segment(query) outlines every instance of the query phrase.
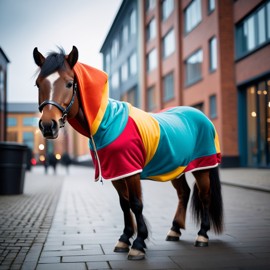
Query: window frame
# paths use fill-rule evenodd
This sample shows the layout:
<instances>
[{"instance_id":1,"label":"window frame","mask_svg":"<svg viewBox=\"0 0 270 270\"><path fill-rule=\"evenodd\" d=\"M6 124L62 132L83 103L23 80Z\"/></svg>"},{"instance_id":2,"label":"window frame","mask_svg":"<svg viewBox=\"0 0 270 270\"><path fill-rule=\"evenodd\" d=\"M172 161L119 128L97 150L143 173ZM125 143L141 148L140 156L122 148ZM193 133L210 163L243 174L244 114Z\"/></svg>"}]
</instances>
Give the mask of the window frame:
<instances>
[{"instance_id":1,"label":"window frame","mask_svg":"<svg viewBox=\"0 0 270 270\"><path fill-rule=\"evenodd\" d=\"M175 97L175 91L174 89L175 85L174 72L172 71L163 76L162 80L163 96L163 102L167 102L171 100ZM169 85L169 89L168 87Z\"/></svg>"},{"instance_id":2,"label":"window frame","mask_svg":"<svg viewBox=\"0 0 270 270\"><path fill-rule=\"evenodd\" d=\"M202 74L203 68L202 70L203 58L203 50L204 49L200 48L198 49L187 57L184 63L185 63L185 86L187 87L197 83L198 82L203 78ZM199 53L201 53L201 58L200 67L200 74L197 75L199 76L194 76L194 74L189 74L188 71L189 71L187 65L189 60L193 57L200 57L200 56L195 56ZM192 78L194 79L189 79Z\"/></svg>"},{"instance_id":3,"label":"window frame","mask_svg":"<svg viewBox=\"0 0 270 270\"><path fill-rule=\"evenodd\" d=\"M171 15L172 14L175 7L175 5L174 0L162 0L161 3L161 19L162 21L166 21Z\"/></svg>"},{"instance_id":4,"label":"window frame","mask_svg":"<svg viewBox=\"0 0 270 270\"><path fill-rule=\"evenodd\" d=\"M157 68L158 64L157 54L157 50L158 49L154 48L147 54L147 62L146 60L147 64L147 72L149 73ZM155 59L154 63L152 60L154 60ZM155 64L150 64L153 63Z\"/></svg>"},{"instance_id":5,"label":"window frame","mask_svg":"<svg viewBox=\"0 0 270 270\"><path fill-rule=\"evenodd\" d=\"M214 95L210 95L209 98L209 115L210 119L216 119L218 117L217 112L217 98L216 94L212 94Z\"/></svg>"},{"instance_id":6,"label":"window frame","mask_svg":"<svg viewBox=\"0 0 270 270\"><path fill-rule=\"evenodd\" d=\"M190 4L188 5L184 11L184 32L186 35L192 31L194 29L201 23L202 19L202 1L200 0L192 0ZM197 13L198 9L197 11L198 6L200 8L199 11L199 13ZM194 19L195 17L195 21Z\"/></svg>"},{"instance_id":7,"label":"window frame","mask_svg":"<svg viewBox=\"0 0 270 270\"><path fill-rule=\"evenodd\" d=\"M216 71L218 67L218 58L217 47L218 43L217 42L217 38L216 36L212 36L209 40L209 72L211 73ZM213 43L211 42L215 41L215 46L213 49ZM215 54L213 58L213 53L215 53ZM215 60L215 62L213 65L213 61Z\"/></svg>"},{"instance_id":8,"label":"window frame","mask_svg":"<svg viewBox=\"0 0 270 270\"><path fill-rule=\"evenodd\" d=\"M269 10L270 12L270 2L269 0L263 3L247 16L240 21L240 22L236 24L235 29L235 59L240 60L248 55L253 53L259 49L270 43L270 14L266 11ZM259 35L261 28L261 26L259 30L259 24L260 20L259 13L263 10L263 17L262 21L264 22L264 27L265 41L259 43ZM253 31L248 30L249 27L253 27Z\"/></svg>"},{"instance_id":9,"label":"window frame","mask_svg":"<svg viewBox=\"0 0 270 270\"><path fill-rule=\"evenodd\" d=\"M162 39L162 55L163 59L165 59L167 58L175 52L176 46L176 41L174 28L171 28L164 36ZM169 47L167 46L166 47L165 49L165 45L168 45L172 44L172 40L168 40L169 36L170 38L172 34L173 40L174 38L173 43L173 49L167 50L164 50ZM166 54L164 53L167 51L169 51ZM167 39L167 43L165 44L165 43Z\"/></svg>"}]
</instances>

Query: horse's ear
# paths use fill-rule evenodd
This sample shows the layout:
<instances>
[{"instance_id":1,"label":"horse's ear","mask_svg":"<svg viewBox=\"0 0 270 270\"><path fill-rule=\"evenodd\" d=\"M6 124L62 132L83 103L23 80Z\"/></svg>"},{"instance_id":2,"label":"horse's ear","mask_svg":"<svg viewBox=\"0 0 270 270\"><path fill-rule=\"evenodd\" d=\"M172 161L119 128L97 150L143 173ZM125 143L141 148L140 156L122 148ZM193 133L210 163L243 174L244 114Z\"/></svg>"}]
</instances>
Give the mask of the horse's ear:
<instances>
[{"instance_id":1,"label":"horse's ear","mask_svg":"<svg viewBox=\"0 0 270 270\"><path fill-rule=\"evenodd\" d=\"M67 57L67 62L69 63L71 70L77 62L78 58L78 50L74 45L72 49L72 50Z\"/></svg>"},{"instance_id":2,"label":"horse's ear","mask_svg":"<svg viewBox=\"0 0 270 270\"><path fill-rule=\"evenodd\" d=\"M45 58L38 50L36 46L33 51L33 55L35 63L40 67L42 66L45 60Z\"/></svg>"}]
</instances>

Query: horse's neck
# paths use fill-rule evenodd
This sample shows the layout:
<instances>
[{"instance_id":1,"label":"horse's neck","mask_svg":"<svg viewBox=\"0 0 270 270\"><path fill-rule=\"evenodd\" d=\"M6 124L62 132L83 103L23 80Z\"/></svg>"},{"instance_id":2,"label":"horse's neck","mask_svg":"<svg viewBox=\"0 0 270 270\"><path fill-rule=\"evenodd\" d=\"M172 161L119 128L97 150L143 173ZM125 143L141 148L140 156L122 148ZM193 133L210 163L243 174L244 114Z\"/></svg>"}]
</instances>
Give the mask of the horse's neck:
<instances>
[{"instance_id":1,"label":"horse's neck","mask_svg":"<svg viewBox=\"0 0 270 270\"><path fill-rule=\"evenodd\" d=\"M75 118L77 121L77 122L83 130L84 130L88 137L90 137L90 128L88 124L87 120L83 111L82 108L79 108L79 110Z\"/></svg>"}]
</instances>

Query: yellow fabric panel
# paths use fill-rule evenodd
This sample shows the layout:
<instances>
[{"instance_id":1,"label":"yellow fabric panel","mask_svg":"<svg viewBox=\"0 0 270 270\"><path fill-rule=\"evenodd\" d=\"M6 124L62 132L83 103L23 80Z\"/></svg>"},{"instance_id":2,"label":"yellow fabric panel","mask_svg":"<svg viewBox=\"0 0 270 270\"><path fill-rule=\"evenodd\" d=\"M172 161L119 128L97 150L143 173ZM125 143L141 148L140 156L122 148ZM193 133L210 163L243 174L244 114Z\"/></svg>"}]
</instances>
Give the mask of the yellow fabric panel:
<instances>
[{"instance_id":1,"label":"yellow fabric panel","mask_svg":"<svg viewBox=\"0 0 270 270\"><path fill-rule=\"evenodd\" d=\"M215 146L217 153L221 153L220 147L219 140L217 132L215 132Z\"/></svg>"},{"instance_id":2,"label":"yellow fabric panel","mask_svg":"<svg viewBox=\"0 0 270 270\"><path fill-rule=\"evenodd\" d=\"M102 91L102 97L101 104L96 117L93 122L91 129L91 135L94 135L97 131L100 124L102 120L106 110L108 98L108 81L107 81Z\"/></svg>"},{"instance_id":3,"label":"yellow fabric panel","mask_svg":"<svg viewBox=\"0 0 270 270\"><path fill-rule=\"evenodd\" d=\"M155 176L150 176L149 179L152 179L157 181L161 181L163 182L173 180L175 179L182 174L186 167L187 166L181 166L179 167L174 170L164 174Z\"/></svg>"},{"instance_id":4,"label":"yellow fabric panel","mask_svg":"<svg viewBox=\"0 0 270 270\"><path fill-rule=\"evenodd\" d=\"M159 124L156 119L155 119L149 114L139 109L134 107L129 104L129 115L135 122L138 128L145 148L146 154L146 158L145 165L147 165L154 155L157 149L159 143L160 135L160 129Z\"/></svg>"}]
</instances>

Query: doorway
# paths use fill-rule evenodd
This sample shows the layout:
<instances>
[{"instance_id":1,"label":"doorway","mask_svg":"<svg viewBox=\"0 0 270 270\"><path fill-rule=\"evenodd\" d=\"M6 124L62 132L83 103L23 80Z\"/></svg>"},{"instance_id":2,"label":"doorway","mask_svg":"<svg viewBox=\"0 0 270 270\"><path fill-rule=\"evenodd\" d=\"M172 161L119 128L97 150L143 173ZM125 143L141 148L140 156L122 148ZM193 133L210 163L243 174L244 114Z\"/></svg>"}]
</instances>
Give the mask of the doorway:
<instances>
[{"instance_id":1,"label":"doorway","mask_svg":"<svg viewBox=\"0 0 270 270\"><path fill-rule=\"evenodd\" d=\"M270 77L269 79L260 81L247 87L247 113L246 117L247 123L247 153L248 155L247 160L248 166L253 167L270 167Z\"/></svg>"}]
</instances>

